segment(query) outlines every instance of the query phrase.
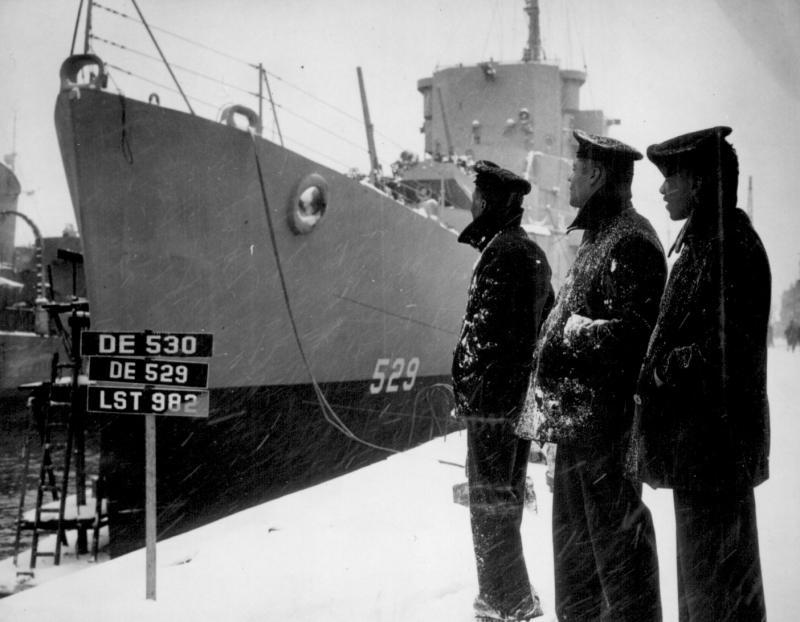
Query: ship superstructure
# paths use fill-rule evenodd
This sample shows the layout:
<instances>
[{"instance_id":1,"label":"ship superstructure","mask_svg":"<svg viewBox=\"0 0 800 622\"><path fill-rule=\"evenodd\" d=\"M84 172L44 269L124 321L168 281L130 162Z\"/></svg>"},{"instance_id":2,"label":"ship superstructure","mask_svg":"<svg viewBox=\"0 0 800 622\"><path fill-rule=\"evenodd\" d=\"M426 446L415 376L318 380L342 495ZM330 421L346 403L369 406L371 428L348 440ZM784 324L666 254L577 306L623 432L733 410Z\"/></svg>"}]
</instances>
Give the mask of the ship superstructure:
<instances>
[{"instance_id":1,"label":"ship superstructure","mask_svg":"<svg viewBox=\"0 0 800 622\"><path fill-rule=\"evenodd\" d=\"M554 286L559 286L573 258L580 239L578 234L568 235L564 232L576 213L569 205L568 180L575 152L572 130L578 129L605 136L608 126L617 121L607 119L602 111L580 109L580 90L586 79L585 71L563 68L543 58L539 25L538 0L527 0L525 8L528 18L528 43L519 62L500 62L492 59L473 65L461 65L442 68L417 83L423 100L425 158L401 172L407 183L425 187L440 200L439 216L459 231L470 221L468 209L473 187L468 171L470 163L483 159L490 160L528 179L534 188L525 199L524 226L546 252L553 269Z\"/></svg>"}]
</instances>

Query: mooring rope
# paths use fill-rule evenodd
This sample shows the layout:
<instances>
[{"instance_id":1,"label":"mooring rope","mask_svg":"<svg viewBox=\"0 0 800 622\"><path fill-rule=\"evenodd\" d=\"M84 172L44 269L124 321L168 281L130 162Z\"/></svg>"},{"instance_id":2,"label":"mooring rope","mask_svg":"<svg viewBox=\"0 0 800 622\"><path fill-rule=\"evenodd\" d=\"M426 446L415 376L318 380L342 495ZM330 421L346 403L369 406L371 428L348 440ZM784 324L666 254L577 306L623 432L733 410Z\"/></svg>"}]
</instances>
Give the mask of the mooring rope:
<instances>
[{"instance_id":1,"label":"mooring rope","mask_svg":"<svg viewBox=\"0 0 800 622\"><path fill-rule=\"evenodd\" d=\"M399 450L378 445L362 439L352 432L340 418L327 400L314 375L300 338L289 294L278 248L270 209L263 179L263 175L254 132L250 127L249 132L253 146L256 166L261 193L267 219L268 229L282 292L293 334L301 359L310 379L318 400L319 405L325 420L345 436L368 447L392 453L400 453Z\"/></svg>"}]
</instances>

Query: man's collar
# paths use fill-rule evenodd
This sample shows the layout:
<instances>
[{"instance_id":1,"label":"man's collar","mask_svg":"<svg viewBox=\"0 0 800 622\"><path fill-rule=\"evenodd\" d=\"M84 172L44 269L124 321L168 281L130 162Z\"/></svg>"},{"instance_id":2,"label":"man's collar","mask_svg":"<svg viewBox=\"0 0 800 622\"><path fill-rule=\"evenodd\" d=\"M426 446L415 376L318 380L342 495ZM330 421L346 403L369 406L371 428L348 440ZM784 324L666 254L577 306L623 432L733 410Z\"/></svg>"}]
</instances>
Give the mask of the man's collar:
<instances>
[{"instance_id":1,"label":"man's collar","mask_svg":"<svg viewBox=\"0 0 800 622\"><path fill-rule=\"evenodd\" d=\"M744 221L749 222L749 218L745 212L739 208L728 208L721 211L707 210L698 210L696 206L686 220L670 249L667 256L671 256L673 252L680 253L683 247L702 243L717 240L721 237L724 229L731 226L738 226Z\"/></svg>"},{"instance_id":2,"label":"man's collar","mask_svg":"<svg viewBox=\"0 0 800 622\"><path fill-rule=\"evenodd\" d=\"M600 189L580 208L574 220L567 228L567 232L581 229L592 231L596 231L615 216L631 206L630 197L615 193L604 192L604 189Z\"/></svg>"},{"instance_id":3,"label":"man's collar","mask_svg":"<svg viewBox=\"0 0 800 622\"><path fill-rule=\"evenodd\" d=\"M482 252L490 241L498 232L511 226L519 226L523 211L505 212L496 213L490 210L487 210L466 226L457 239L461 243L468 244Z\"/></svg>"}]
</instances>

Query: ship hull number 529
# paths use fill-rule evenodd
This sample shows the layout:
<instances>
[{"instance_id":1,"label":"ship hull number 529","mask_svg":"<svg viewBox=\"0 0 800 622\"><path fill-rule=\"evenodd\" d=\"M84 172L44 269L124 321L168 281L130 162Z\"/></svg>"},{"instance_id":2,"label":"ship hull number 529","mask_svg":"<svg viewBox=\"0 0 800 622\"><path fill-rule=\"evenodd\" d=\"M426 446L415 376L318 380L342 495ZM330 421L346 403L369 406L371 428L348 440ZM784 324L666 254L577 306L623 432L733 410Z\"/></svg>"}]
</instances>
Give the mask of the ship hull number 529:
<instances>
[{"instance_id":1,"label":"ship hull number 529","mask_svg":"<svg viewBox=\"0 0 800 622\"><path fill-rule=\"evenodd\" d=\"M370 394L378 394L382 392L393 393L401 390L408 391L412 389L415 383L419 369L420 361L418 357L414 357L407 360L403 358L379 358L376 363L369 389Z\"/></svg>"}]
</instances>

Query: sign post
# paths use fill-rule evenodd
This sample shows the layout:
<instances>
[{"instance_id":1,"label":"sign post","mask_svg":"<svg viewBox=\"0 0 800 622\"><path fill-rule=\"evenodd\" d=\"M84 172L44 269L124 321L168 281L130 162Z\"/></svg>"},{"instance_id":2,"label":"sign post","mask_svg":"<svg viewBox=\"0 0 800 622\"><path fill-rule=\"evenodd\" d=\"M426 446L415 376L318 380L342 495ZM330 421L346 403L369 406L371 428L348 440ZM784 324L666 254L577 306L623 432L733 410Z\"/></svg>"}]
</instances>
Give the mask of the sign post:
<instances>
[{"instance_id":1,"label":"sign post","mask_svg":"<svg viewBox=\"0 0 800 622\"><path fill-rule=\"evenodd\" d=\"M106 332L86 331L81 334L81 354L90 357L88 375L90 382L87 392L87 412L110 414L137 414L145 416L145 529L146 551L146 599L156 601L156 541L157 537L156 416L208 417L208 363L186 362L186 357L210 357L212 353L212 335L205 333Z\"/></svg>"},{"instance_id":2,"label":"sign post","mask_svg":"<svg viewBox=\"0 0 800 622\"><path fill-rule=\"evenodd\" d=\"M146 569L146 599L156 601L156 546L157 526L156 497L156 430L154 414L146 414L145 419L145 513Z\"/></svg>"}]
</instances>

